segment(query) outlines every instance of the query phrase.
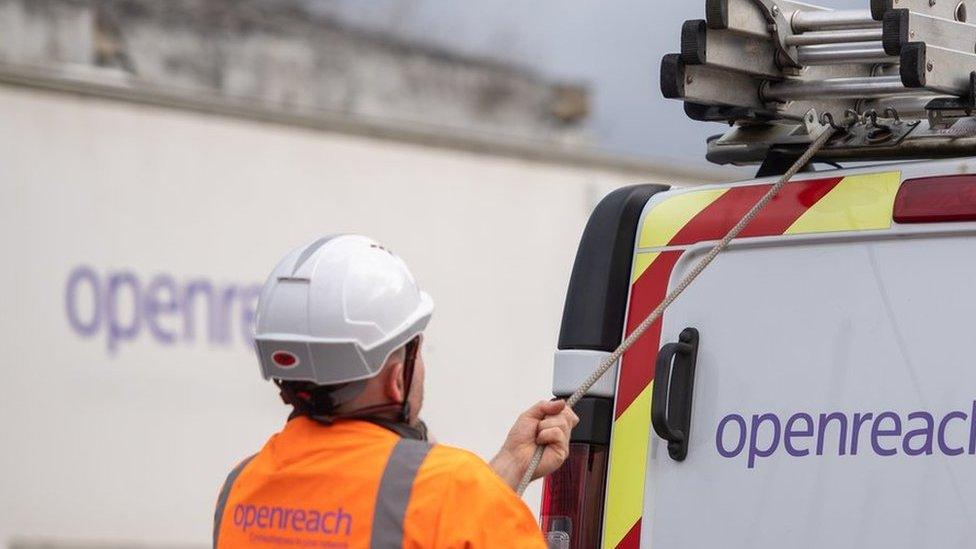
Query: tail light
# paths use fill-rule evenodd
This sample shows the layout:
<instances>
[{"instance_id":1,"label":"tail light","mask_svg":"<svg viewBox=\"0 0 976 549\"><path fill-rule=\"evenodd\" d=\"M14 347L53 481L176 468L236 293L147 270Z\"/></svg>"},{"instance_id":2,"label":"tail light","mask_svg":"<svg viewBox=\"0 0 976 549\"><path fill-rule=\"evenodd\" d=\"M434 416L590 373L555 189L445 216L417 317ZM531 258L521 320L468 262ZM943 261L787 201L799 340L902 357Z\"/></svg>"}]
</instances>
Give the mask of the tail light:
<instances>
[{"instance_id":1,"label":"tail light","mask_svg":"<svg viewBox=\"0 0 976 549\"><path fill-rule=\"evenodd\" d=\"M558 470L548 476L544 481L541 514L542 529L545 535L549 549L588 549L600 546L608 462L609 426L611 421L612 403L609 399L585 398L574 408L580 418L580 423L574 431L568 458Z\"/></svg>"},{"instance_id":2,"label":"tail light","mask_svg":"<svg viewBox=\"0 0 976 549\"><path fill-rule=\"evenodd\" d=\"M976 221L976 175L953 175L946 176L921 178L906 180L899 189L894 206L894 220L899 223L924 223L947 222Z\"/></svg>"}]
</instances>

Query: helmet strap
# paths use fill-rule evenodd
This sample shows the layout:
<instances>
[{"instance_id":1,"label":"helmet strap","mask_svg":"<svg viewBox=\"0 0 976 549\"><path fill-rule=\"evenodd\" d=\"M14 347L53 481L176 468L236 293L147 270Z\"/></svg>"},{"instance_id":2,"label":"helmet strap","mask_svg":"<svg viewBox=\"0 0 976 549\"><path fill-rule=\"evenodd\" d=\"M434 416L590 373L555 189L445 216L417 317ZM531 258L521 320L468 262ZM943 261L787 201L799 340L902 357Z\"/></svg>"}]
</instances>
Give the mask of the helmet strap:
<instances>
[{"instance_id":1,"label":"helmet strap","mask_svg":"<svg viewBox=\"0 0 976 549\"><path fill-rule=\"evenodd\" d=\"M296 410L302 407L302 399L299 398L293 386L287 383L283 383L282 380L276 378L272 380L279 389L279 395L281 399L286 405L290 405L296 408Z\"/></svg>"},{"instance_id":2,"label":"helmet strap","mask_svg":"<svg viewBox=\"0 0 976 549\"><path fill-rule=\"evenodd\" d=\"M278 379L273 379L280 390L280 396L285 403L293 406L294 410L289 419L299 416L306 416L319 423L329 426L339 419L358 419L373 422L406 437L422 440L427 439L426 426L421 422L416 426L410 425L411 409L409 399L415 374L416 364L421 338L417 336L406 344L403 372L404 392L402 403L379 404L340 414L333 412L337 407L327 391L317 391L325 388L312 386L305 390L290 383L285 383ZM384 415L388 416L391 412L397 415L396 420L384 419Z\"/></svg>"},{"instance_id":3,"label":"helmet strap","mask_svg":"<svg viewBox=\"0 0 976 549\"><path fill-rule=\"evenodd\" d=\"M411 409L409 399L415 371L415 366L420 344L420 336L417 336L407 343L405 347L404 371L404 395L399 418L402 423L410 424Z\"/></svg>"}]
</instances>

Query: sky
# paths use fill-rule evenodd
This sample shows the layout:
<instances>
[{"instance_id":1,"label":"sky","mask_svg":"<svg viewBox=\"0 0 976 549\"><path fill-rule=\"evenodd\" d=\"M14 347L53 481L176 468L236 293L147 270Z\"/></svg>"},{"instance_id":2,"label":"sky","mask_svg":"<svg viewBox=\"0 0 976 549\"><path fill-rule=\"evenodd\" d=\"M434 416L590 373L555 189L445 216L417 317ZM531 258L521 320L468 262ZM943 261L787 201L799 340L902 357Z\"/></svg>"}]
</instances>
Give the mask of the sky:
<instances>
[{"instance_id":1,"label":"sky","mask_svg":"<svg viewBox=\"0 0 976 549\"><path fill-rule=\"evenodd\" d=\"M700 159L704 157L706 136L722 132L722 125L689 121L685 116L680 102L661 97L658 72L661 56L679 50L680 27L685 20L704 18L704 0L304 0L315 8L356 24L383 30L404 37L530 67L549 77L589 84L593 110L588 127L599 147L623 154L654 157L691 158ZM839 9L868 9L869 0L807 0L812 3Z\"/></svg>"}]
</instances>

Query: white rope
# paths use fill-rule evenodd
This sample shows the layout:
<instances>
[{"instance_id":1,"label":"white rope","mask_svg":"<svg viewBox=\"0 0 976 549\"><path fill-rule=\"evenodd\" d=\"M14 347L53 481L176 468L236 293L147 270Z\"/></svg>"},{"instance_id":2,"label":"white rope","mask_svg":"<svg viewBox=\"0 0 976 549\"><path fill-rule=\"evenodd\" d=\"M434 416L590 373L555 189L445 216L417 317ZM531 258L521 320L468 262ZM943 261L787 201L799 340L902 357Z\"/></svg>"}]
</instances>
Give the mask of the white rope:
<instances>
[{"instance_id":1,"label":"white rope","mask_svg":"<svg viewBox=\"0 0 976 549\"><path fill-rule=\"evenodd\" d=\"M567 400L567 405L572 408L589 390L649 328L661 315L705 269L741 232L779 192L826 144L836 131L834 127L827 127L825 131L812 143L806 151L779 180L740 220L694 267L624 341L600 365ZM517 494L522 495L529 484L542 458L544 446L536 446L535 452L517 488Z\"/></svg>"}]
</instances>

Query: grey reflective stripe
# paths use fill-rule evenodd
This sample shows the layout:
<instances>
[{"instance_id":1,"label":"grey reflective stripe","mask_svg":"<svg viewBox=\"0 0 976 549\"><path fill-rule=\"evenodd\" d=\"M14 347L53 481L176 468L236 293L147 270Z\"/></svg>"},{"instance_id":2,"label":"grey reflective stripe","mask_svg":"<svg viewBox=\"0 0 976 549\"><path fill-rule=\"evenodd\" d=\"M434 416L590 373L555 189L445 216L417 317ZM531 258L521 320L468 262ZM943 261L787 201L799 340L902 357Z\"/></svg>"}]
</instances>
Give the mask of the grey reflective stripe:
<instances>
[{"instance_id":1,"label":"grey reflective stripe","mask_svg":"<svg viewBox=\"0 0 976 549\"><path fill-rule=\"evenodd\" d=\"M216 549L222 518L226 504L235 481L246 466L256 455L252 455L240 462L228 475L220 492L216 506L214 518L213 535L213 548Z\"/></svg>"},{"instance_id":2,"label":"grey reflective stripe","mask_svg":"<svg viewBox=\"0 0 976 549\"><path fill-rule=\"evenodd\" d=\"M371 549L401 548L403 543L404 518L415 478L420 467L430 449L430 443L401 437L391 453L381 479L374 510L371 537Z\"/></svg>"}]
</instances>

